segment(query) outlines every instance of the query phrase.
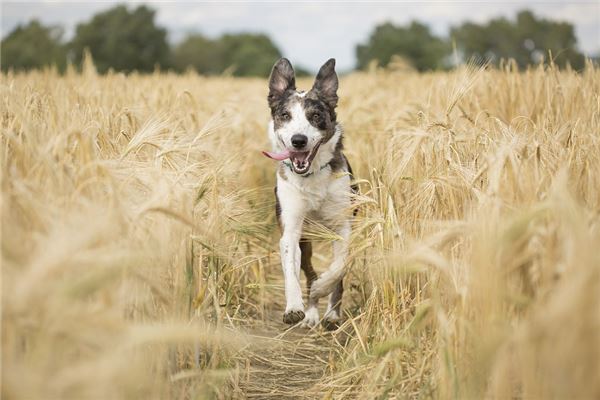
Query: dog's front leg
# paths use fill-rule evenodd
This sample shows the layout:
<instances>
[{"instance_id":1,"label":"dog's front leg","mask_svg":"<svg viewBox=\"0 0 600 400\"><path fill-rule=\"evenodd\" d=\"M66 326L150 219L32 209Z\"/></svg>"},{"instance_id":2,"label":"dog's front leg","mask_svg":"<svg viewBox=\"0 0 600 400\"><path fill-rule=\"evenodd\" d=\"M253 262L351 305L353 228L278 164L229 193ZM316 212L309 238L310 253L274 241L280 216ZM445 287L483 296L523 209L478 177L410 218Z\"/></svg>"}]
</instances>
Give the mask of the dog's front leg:
<instances>
[{"instance_id":1,"label":"dog's front leg","mask_svg":"<svg viewBox=\"0 0 600 400\"><path fill-rule=\"evenodd\" d=\"M294 324L303 320L305 316L301 288L299 280L301 254L299 246L300 234L302 226L302 221L297 221L297 223L291 224L285 227L280 243L280 251L285 284L286 309L283 317L283 321L288 324Z\"/></svg>"},{"instance_id":2,"label":"dog's front leg","mask_svg":"<svg viewBox=\"0 0 600 400\"><path fill-rule=\"evenodd\" d=\"M333 243L333 260L328 270L319 277L312 285L309 302L316 304L319 298L329 294L329 300L327 310L324 317L324 323L326 327L331 328L337 327L341 317L341 304L343 289L343 279L345 272L345 265L348 252L351 232L350 221L344 221L335 228L336 233L341 237Z\"/></svg>"},{"instance_id":3,"label":"dog's front leg","mask_svg":"<svg viewBox=\"0 0 600 400\"><path fill-rule=\"evenodd\" d=\"M282 191L278 194L281 205L281 222L283 233L280 242L280 253L285 284L285 288L286 306L283 321L288 324L294 324L303 320L305 316L302 294L300 283L301 253L299 245L304 221L304 209L298 196L289 196L290 193L286 193L286 187L282 185L277 188Z\"/></svg>"}]
</instances>

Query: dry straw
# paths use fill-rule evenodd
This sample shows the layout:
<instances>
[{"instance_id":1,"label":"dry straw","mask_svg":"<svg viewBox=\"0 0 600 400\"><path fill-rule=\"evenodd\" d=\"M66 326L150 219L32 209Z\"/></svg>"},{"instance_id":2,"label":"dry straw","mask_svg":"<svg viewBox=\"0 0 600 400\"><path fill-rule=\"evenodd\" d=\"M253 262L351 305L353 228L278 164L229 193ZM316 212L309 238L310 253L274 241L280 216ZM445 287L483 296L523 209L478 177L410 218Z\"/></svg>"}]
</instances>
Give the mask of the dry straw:
<instances>
[{"instance_id":1,"label":"dry straw","mask_svg":"<svg viewBox=\"0 0 600 400\"><path fill-rule=\"evenodd\" d=\"M345 297L345 322L337 332L287 330L280 321L283 291L278 256L273 194L274 165L258 152L266 147L267 112L265 80L158 73L150 75L97 74L89 62L82 73L46 71L1 76L2 202L2 395L7 398L409 398L600 398L600 72L590 65L581 73L541 67L518 73L511 64L498 70L463 67L451 72L417 74L406 70L354 73L341 79L339 115L346 131L346 151L361 185ZM323 226L312 226L317 268L323 270L329 259L329 243L336 237ZM311 82L301 79L299 86L307 89Z\"/></svg>"}]
</instances>

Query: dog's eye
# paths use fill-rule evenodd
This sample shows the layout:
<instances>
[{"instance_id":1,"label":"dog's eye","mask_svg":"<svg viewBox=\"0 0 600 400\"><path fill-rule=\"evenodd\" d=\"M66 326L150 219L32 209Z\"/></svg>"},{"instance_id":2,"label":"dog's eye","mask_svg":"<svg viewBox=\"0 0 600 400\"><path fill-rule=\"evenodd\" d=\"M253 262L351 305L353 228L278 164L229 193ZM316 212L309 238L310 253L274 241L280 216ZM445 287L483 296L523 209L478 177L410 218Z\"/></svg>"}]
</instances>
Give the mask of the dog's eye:
<instances>
[{"instance_id":1,"label":"dog's eye","mask_svg":"<svg viewBox=\"0 0 600 400\"><path fill-rule=\"evenodd\" d=\"M320 124L322 121L322 115L318 113L315 113L310 116L311 121L315 123L316 124Z\"/></svg>"},{"instance_id":2,"label":"dog's eye","mask_svg":"<svg viewBox=\"0 0 600 400\"><path fill-rule=\"evenodd\" d=\"M284 111L280 113L279 114L279 118L282 120L287 121L291 119L291 116L289 112L285 111Z\"/></svg>"}]
</instances>

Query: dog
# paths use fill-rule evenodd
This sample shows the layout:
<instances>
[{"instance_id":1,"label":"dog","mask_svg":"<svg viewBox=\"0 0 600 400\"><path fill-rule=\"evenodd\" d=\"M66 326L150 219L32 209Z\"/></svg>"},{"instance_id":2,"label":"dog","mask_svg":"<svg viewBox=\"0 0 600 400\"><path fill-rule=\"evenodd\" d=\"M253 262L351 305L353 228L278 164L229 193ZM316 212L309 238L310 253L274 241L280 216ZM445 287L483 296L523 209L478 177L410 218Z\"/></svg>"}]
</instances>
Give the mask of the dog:
<instances>
[{"instance_id":1,"label":"dog","mask_svg":"<svg viewBox=\"0 0 600 400\"><path fill-rule=\"evenodd\" d=\"M320 323L318 304L320 298L329 295L328 306L322 322L325 328L332 329L338 328L341 318L341 304L346 260L351 232L351 219L356 210L352 211L352 193L357 193L357 186L353 183L353 173L349 163L343 152L343 130L336 117L338 79L335 69L335 59L329 59L320 69L309 92L296 90L294 69L288 59L282 58L273 65L269 80L268 104L272 114L267 131L274 151L262 153L279 162L276 177L275 197L276 201L276 214L282 233L280 241L280 253L285 285L286 308L283 317L284 324L301 324L312 329ZM318 277L311 264L312 248L310 240L303 236L304 225L310 221L318 222L337 234L338 238L333 243L333 260L328 270ZM301 268L307 279L308 303L305 311L301 287L299 281Z\"/></svg>"}]
</instances>

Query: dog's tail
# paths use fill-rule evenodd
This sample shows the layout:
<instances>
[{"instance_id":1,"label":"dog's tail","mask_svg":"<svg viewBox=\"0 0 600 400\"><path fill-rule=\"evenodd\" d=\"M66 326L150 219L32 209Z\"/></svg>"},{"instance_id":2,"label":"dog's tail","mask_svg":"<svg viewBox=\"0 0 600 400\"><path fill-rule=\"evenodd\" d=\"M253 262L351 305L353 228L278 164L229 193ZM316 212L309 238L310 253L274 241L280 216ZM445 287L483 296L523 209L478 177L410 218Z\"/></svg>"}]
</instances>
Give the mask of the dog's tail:
<instances>
[{"instance_id":1,"label":"dog's tail","mask_svg":"<svg viewBox=\"0 0 600 400\"><path fill-rule=\"evenodd\" d=\"M332 265L330 269L329 269L319 276L319 278L313 282L310 288L310 299L315 301L330 294L334 289L337 284L342 280L345 274L345 263L341 262L343 263L336 265Z\"/></svg>"}]
</instances>

